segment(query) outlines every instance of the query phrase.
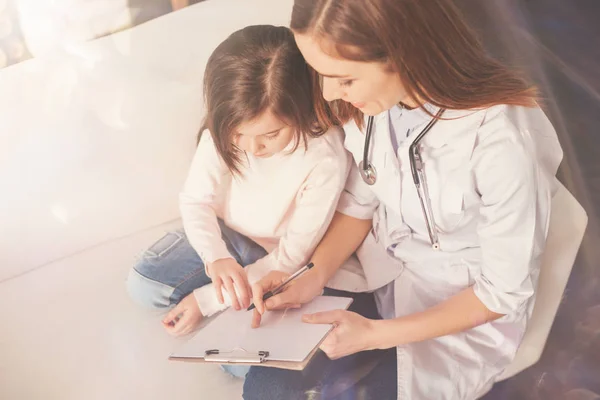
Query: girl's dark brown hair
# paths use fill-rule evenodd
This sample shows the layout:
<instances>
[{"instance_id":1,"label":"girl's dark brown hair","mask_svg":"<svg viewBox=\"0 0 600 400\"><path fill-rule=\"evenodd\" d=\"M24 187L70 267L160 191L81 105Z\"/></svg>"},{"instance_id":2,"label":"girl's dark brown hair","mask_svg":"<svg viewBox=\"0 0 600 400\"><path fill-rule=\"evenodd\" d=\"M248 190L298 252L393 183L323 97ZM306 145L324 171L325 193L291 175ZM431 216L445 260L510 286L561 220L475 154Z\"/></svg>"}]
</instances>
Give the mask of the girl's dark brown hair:
<instances>
[{"instance_id":1,"label":"girl's dark brown hair","mask_svg":"<svg viewBox=\"0 0 600 400\"><path fill-rule=\"evenodd\" d=\"M237 127L241 124L252 120L269 110L282 121L295 129L295 150L302 141L306 145L307 137L317 137L324 133L326 129L337 122L322 96L319 85L296 45L292 32L288 28L265 25L247 27L233 33L214 50L207 63L204 78L204 96L207 113L200 133L206 129L210 131L218 152L232 173L239 175L243 152L233 144L233 136Z\"/></svg>"},{"instance_id":2,"label":"girl's dark brown hair","mask_svg":"<svg viewBox=\"0 0 600 400\"><path fill-rule=\"evenodd\" d=\"M458 110L483 108L500 104L531 106L536 104L537 91L524 78L489 56L452 1L447 0L295 0L291 20L291 28L295 33L309 34L334 44L332 55L345 59L364 62L382 62L398 73L410 99L417 104L429 103L439 107ZM361 127L363 119L362 113L348 103L338 100L332 106L340 120L344 123L353 118Z\"/></svg>"}]
</instances>

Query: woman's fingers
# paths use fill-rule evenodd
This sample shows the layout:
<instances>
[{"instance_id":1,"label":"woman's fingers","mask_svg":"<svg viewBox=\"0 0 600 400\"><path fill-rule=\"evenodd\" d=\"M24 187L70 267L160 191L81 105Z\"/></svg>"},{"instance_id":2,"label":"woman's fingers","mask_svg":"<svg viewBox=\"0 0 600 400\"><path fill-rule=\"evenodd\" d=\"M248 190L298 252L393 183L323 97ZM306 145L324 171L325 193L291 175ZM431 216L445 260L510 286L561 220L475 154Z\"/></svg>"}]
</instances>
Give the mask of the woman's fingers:
<instances>
[{"instance_id":1,"label":"woman's fingers","mask_svg":"<svg viewBox=\"0 0 600 400\"><path fill-rule=\"evenodd\" d=\"M264 307L264 303L262 299L264 294L264 292L263 288L260 284L259 282L258 282L254 284L253 283L251 293L252 291L252 297L255 308L259 314L263 314L265 310Z\"/></svg>"},{"instance_id":2,"label":"woman's fingers","mask_svg":"<svg viewBox=\"0 0 600 400\"><path fill-rule=\"evenodd\" d=\"M344 317L345 310L330 310L332 311L319 312L311 314L307 314L302 317L303 322L314 324L338 324Z\"/></svg>"},{"instance_id":3,"label":"woman's fingers","mask_svg":"<svg viewBox=\"0 0 600 400\"><path fill-rule=\"evenodd\" d=\"M260 314L264 314L265 310L265 304L263 301L263 295L268 291L274 289L280 285L289 275L278 271L272 271L260 280L252 285L251 288L253 302L256 308Z\"/></svg>"},{"instance_id":4,"label":"woman's fingers","mask_svg":"<svg viewBox=\"0 0 600 400\"><path fill-rule=\"evenodd\" d=\"M253 312L252 324L252 328L258 328L260 325L261 320L262 316L258 310L259 309L254 309Z\"/></svg>"},{"instance_id":5,"label":"woman's fingers","mask_svg":"<svg viewBox=\"0 0 600 400\"><path fill-rule=\"evenodd\" d=\"M265 303L265 308L269 310L276 309L290 308L293 305L304 303L301 300L301 287L293 284L288 285L290 286L285 287L283 291L278 294L271 297Z\"/></svg>"}]
</instances>

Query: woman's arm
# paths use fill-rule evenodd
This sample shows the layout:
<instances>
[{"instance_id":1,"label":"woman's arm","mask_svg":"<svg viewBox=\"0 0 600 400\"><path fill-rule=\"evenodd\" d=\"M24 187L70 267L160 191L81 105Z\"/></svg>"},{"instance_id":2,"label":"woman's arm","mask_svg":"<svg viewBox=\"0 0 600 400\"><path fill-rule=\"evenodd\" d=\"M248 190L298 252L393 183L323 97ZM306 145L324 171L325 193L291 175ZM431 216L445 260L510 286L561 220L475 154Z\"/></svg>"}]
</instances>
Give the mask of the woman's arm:
<instances>
[{"instance_id":1,"label":"woman's arm","mask_svg":"<svg viewBox=\"0 0 600 400\"><path fill-rule=\"evenodd\" d=\"M323 287L348 258L355 252L365 239L372 227L373 216L379 205L379 201L369 187L362 179L356 164L352 163L343 193L341 194L336 213L323 239L315 251L312 260L315 265L314 269L319 281Z\"/></svg>"},{"instance_id":2,"label":"woman's arm","mask_svg":"<svg viewBox=\"0 0 600 400\"><path fill-rule=\"evenodd\" d=\"M286 286L282 292L263 302L262 298L264 293L277 287L288 275L278 271L272 271L259 281L252 285L253 302L256 308L252 325L256 328L260 323L260 316L267 310L278 309L292 307L309 302L320 294L330 278L360 245L368 233L372 224L372 220L358 219L336 212L325 235L319 244L311 260L315 266L310 270Z\"/></svg>"},{"instance_id":3,"label":"woman's arm","mask_svg":"<svg viewBox=\"0 0 600 400\"><path fill-rule=\"evenodd\" d=\"M423 312L379 323L377 342L384 347L424 340L463 331L497 319L506 314L513 314L526 307L535 290L541 256L544 247L550 212L552 181L556 169L545 171L542 164L536 164L535 153L528 146L527 137L522 138L520 132L513 128L500 127L486 132L485 125L480 133L480 141L473 153L472 160L475 183L481 198L479 209L480 220L477 229L481 250L481 274L475 277L475 284L451 298ZM506 118L501 114L497 118Z\"/></svg>"},{"instance_id":4,"label":"woman's arm","mask_svg":"<svg viewBox=\"0 0 600 400\"><path fill-rule=\"evenodd\" d=\"M426 340L467 330L509 314L522 312L535 292L540 261L545 242L551 202L551 180L542 178L533 154L519 137L519 131L504 130L489 133L479 143L473 154L472 161L476 187L481 197L477 230L481 249L481 274L476 275L474 285L441 303L420 312L385 321L368 320L348 312L325 313L308 316L306 322L321 323L337 322L337 327L323 343L322 348L332 357L338 357L367 349L391 347Z\"/></svg>"},{"instance_id":5,"label":"woman's arm","mask_svg":"<svg viewBox=\"0 0 600 400\"><path fill-rule=\"evenodd\" d=\"M354 313L344 310L337 310L329 312L317 313L303 316L304 322L320 324L335 324L335 328L322 343L321 348L332 360L365 350L383 349L405 344L422 341L467 330L487 322L500 318L502 315L490 311L478 298L474 293L472 288L468 288L444 302L422 312L411 314L403 317L387 320L371 320Z\"/></svg>"},{"instance_id":6,"label":"woman's arm","mask_svg":"<svg viewBox=\"0 0 600 400\"><path fill-rule=\"evenodd\" d=\"M312 261L315 265L314 269L321 285L323 287L348 258L357 250L369 232L372 226L372 219L360 219L336 212L332 221L325 235L313 254Z\"/></svg>"},{"instance_id":7,"label":"woman's arm","mask_svg":"<svg viewBox=\"0 0 600 400\"><path fill-rule=\"evenodd\" d=\"M373 321L373 332L376 332L373 338L374 348L389 348L399 345L426 340L467 330L497 319L503 316L488 309L475 294L472 287L466 289L442 303L421 312L390 320Z\"/></svg>"},{"instance_id":8,"label":"woman's arm","mask_svg":"<svg viewBox=\"0 0 600 400\"><path fill-rule=\"evenodd\" d=\"M252 287L254 305L262 315L265 309L278 309L310 301L321 292L328 281L350 256L357 250L371 229L373 215L379 204L378 200L368 186L363 182L356 165L352 163L345 188L340 197L336 212L323 238L315 250L311 259L315 266L309 271L289 285L279 294L270 298L265 304L262 300L262 294L278 285L281 281L281 273L269 273Z\"/></svg>"},{"instance_id":9,"label":"woman's arm","mask_svg":"<svg viewBox=\"0 0 600 400\"><path fill-rule=\"evenodd\" d=\"M249 283L254 283L271 271L276 270L288 273L293 273L308 262L316 248L326 232L335 212L338 201L348 175L350 160L342 147L340 154L322 153L317 147L314 154L308 154L313 160L318 158L318 160L304 181L295 199L293 210L290 214L287 222L285 234L279 239L279 243L269 254L246 267ZM337 133L331 132L327 134L333 135Z\"/></svg>"}]
</instances>

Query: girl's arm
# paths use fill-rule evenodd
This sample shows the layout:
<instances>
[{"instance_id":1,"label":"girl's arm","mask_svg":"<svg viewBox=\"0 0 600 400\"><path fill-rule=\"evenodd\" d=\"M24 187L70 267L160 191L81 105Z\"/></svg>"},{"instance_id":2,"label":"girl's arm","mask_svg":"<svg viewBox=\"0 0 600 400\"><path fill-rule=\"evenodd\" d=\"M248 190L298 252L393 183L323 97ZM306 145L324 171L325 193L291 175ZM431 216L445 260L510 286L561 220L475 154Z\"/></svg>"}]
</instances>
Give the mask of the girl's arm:
<instances>
[{"instance_id":1,"label":"girl's arm","mask_svg":"<svg viewBox=\"0 0 600 400\"><path fill-rule=\"evenodd\" d=\"M202 135L179 201L184 228L188 239L191 245L202 259L206 272L210 277L209 266L218 260L230 258L234 261L222 237L221 230L218 223L216 211L219 207L222 192L232 178L230 172L218 154L211 137L210 132L204 131ZM194 290L194 295L199 308L204 316L209 316L228 307L232 302L227 290L220 290L224 301L220 303L214 284L210 284Z\"/></svg>"},{"instance_id":2,"label":"girl's arm","mask_svg":"<svg viewBox=\"0 0 600 400\"><path fill-rule=\"evenodd\" d=\"M216 211L218 207L219 195L231 176L226 166L217 152L209 132L205 130L202 135L194 157L182 192L179 198L179 203L183 224L188 240L203 261L205 266L217 260L232 257L221 235L221 231L218 223Z\"/></svg>"}]
</instances>

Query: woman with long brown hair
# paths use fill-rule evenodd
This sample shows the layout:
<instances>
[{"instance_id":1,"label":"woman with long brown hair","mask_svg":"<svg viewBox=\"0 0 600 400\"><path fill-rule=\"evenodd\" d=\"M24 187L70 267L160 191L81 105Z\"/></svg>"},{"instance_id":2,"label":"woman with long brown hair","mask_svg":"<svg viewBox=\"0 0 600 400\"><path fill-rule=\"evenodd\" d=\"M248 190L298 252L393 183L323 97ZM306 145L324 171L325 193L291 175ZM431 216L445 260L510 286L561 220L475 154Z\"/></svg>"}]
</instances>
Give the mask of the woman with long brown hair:
<instances>
[{"instance_id":1,"label":"woman with long brown hair","mask_svg":"<svg viewBox=\"0 0 600 400\"><path fill-rule=\"evenodd\" d=\"M374 290L382 320L372 320L346 310L305 316L308 323L332 323L336 327L320 347L331 358L318 380L285 372L252 367L245 384L245 399L305 398L306 391L316 387L330 393L340 382L322 377L348 376L346 356L374 349L387 350L375 368L359 382L354 398L430 400L435 399L475 399L485 394L513 359L523 336L532 308L548 227L551 199L556 187L555 173L563 156L554 129L538 105L535 89L521 75L489 57L451 0L295 0L290 26L303 56L321 77L323 97L331 103L346 132L345 147L353 154L355 162L332 223L312 258L315 268L263 304L260 295L281 280L281 272L273 272L252 288L257 311L255 324L265 311L312 300L332 278L348 257L356 251L366 275L366 290ZM338 289L357 284L337 279Z\"/></svg>"}]
</instances>

